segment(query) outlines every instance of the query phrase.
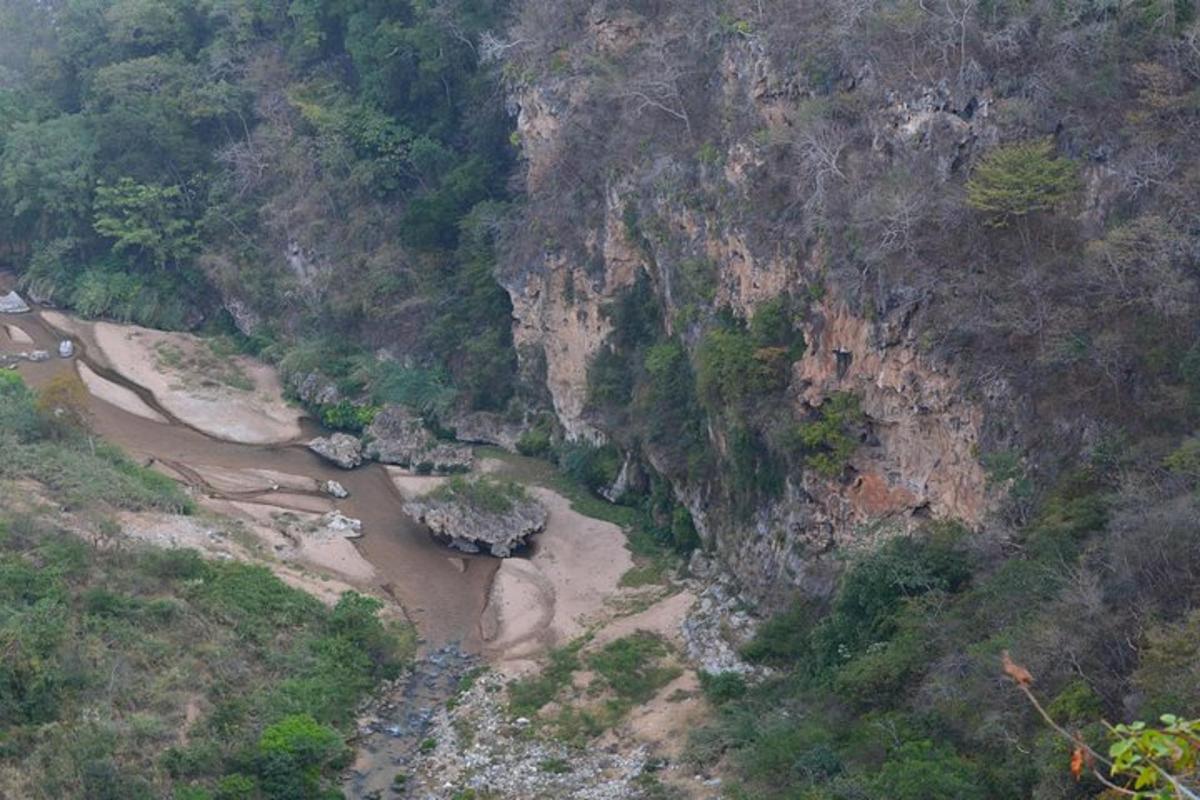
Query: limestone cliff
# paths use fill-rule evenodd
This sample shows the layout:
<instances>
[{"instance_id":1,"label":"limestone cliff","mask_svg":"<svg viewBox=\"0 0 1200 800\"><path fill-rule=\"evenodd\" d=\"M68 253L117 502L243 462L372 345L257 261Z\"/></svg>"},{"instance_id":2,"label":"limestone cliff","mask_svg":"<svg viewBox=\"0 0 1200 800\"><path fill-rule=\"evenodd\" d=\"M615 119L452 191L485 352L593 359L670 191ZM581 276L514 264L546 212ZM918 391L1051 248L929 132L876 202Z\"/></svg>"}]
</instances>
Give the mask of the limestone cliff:
<instances>
[{"instance_id":1,"label":"limestone cliff","mask_svg":"<svg viewBox=\"0 0 1200 800\"><path fill-rule=\"evenodd\" d=\"M821 238L801 215L772 226L768 220L787 204L802 208L844 171L842 149L851 144L849 132L808 126L798 173L773 174L797 166L774 161L768 141L798 136L810 99L784 75L757 37L730 36L701 63L687 61L684 20L670 16L649 20L631 12L607 12L599 3L554 53L557 69L512 83L532 225L541 238L518 237L500 277L513 299L516 341L524 353L544 357L547 386L567 438L597 442L618 437L588 405L588 366L608 340L612 325L606 309L643 274L663 311L665 333L680 338L693 353L706 325L722 309L746 321L766 302L785 295L806 306L796 322L807 344L779 398L801 420L838 392L856 395L865 419L846 469L834 478L790 468L782 493L736 510L725 501L720 478L697 479L666 463L650 446L641 454L670 480L705 541L760 598L788 595L798 587L820 592L829 586L826 553L865 544L930 517L977 525L989 508L987 480L978 459L985 411L977 395L969 396L955 370L924 349L912 321L921 301L893 297L870 307L832 276ZM893 99L868 113L876 139L862 158L881 158L882 149L907 148L948 175L980 136L992 136L978 99L970 116L952 113L952 100L934 88L908 102ZM729 455L721 433L709 424L709 444L721 459ZM573 228L569 235L535 224L556 214ZM685 84L709 63L702 92ZM642 152L631 154L619 140L642 138ZM679 68L657 62L677 51ZM626 86L614 91L614 74L622 75ZM588 158L604 163L601 170L579 161Z\"/></svg>"}]
</instances>

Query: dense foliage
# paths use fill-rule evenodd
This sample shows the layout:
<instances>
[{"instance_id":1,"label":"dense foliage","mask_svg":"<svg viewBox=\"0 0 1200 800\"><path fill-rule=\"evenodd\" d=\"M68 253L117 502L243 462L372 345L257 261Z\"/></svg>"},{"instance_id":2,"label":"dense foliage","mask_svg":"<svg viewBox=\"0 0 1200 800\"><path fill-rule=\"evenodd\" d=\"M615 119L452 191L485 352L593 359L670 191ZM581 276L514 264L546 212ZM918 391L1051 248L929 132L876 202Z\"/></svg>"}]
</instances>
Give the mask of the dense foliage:
<instances>
[{"instance_id":1,"label":"dense foliage","mask_svg":"<svg viewBox=\"0 0 1200 800\"><path fill-rule=\"evenodd\" d=\"M767 622L743 655L779 671L761 684L732 693L710 678L708 692L718 709L715 722L692 736L691 757L701 764L724 754L740 778L746 798L1055 798L1095 796L1106 788L1088 772L1077 783L1068 770L1073 741L1060 736L1023 698L1003 684L1001 655L1010 649L1036 676L1035 687L1055 723L1104 753L1108 748L1104 721L1200 708L1192 656L1197 635L1196 616L1181 616L1196 603L1200 565L1193 543L1200 508L1194 495L1167 499L1150 515L1141 508L1147 497L1112 493L1103 483L1078 479L1060 488L1016 539L1001 544L950 526L934 525L915 537L898 539L852 562L829 606L804 604Z\"/></svg>"},{"instance_id":2,"label":"dense foliage","mask_svg":"<svg viewBox=\"0 0 1200 800\"><path fill-rule=\"evenodd\" d=\"M495 242L506 212L507 174L515 152L493 74L480 60L478 34L501 24L504 2L282 2L185 3L174 0L111 0L95 3L7 1L0 5L0 174L0 265L17 267L34 295L74 307L83 313L161 326L229 325L220 300L246 313L237 318L249 346L282 357L304 339L334 350L346 341L387 344L418 365L448 368L468 406L503 409L514 389L508 296L492 278Z\"/></svg>"}]
</instances>

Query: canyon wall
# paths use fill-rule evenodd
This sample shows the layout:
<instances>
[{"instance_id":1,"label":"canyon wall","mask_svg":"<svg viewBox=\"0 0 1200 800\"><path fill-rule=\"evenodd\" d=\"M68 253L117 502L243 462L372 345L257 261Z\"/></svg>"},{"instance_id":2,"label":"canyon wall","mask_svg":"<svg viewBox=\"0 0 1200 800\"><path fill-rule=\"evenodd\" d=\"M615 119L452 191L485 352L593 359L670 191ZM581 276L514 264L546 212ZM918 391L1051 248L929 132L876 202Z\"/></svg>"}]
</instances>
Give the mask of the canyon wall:
<instances>
[{"instance_id":1,"label":"canyon wall","mask_svg":"<svg viewBox=\"0 0 1200 800\"><path fill-rule=\"evenodd\" d=\"M548 388L566 437L597 442L621 438L589 404L588 366L610 339L609 307L643 275L663 312L664 334L680 339L693 354L709 323L721 312L748 321L763 304L783 296L804 307L794 320L806 344L777 399L799 422L840 392L855 396L864 417L846 467L835 476L789 468L782 493L733 510L725 500L720 476L695 479L665 463L650 445L641 454L670 480L676 496L689 508L704 542L762 599L783 598L799 589L822 593L831 587L832 553L869 545L932 517L978 526L989 509L988 483L979 459L985 412L983 398L966 390L954 368L924 348L912 319L921 312L921 300L896 295L869 305L833 276L811 213L802 212L825 181L842 180L852 133L815 128L798 146L794 140L813 99L782 74L757 37L733 36L691 61L685 16L649 19L632 12L610 12L596 5L577 30L553 48L556 70L512 83L530 217L521 224L528 230L548 230L567 221L575 233L565 240L521 238L503 265L501 280L513 300L516 341L524 352L544 355ZM907 149L947 177L979 138L991 135L978 99L970 119L949 110L949 100L933 88L910 102L888 102L866 112L874 141L853 159L895 161L894 149ZM774 159L770 142L790 140L801 163ZM802 211L777 225L763 224L789 202ZM725 458L722 433L709 424L709 446ZM792 184L781 197L762 190L769 182ZM805 169L805 158L820 159L827 147L833 161ZM840 94L854 98L855 78L844 77ZM682 67L663 63L673 51ZM612 75L620 73L624 85L614 89ZM704 286L694 285L699 263Z\"/></svg>"}]
</instances>

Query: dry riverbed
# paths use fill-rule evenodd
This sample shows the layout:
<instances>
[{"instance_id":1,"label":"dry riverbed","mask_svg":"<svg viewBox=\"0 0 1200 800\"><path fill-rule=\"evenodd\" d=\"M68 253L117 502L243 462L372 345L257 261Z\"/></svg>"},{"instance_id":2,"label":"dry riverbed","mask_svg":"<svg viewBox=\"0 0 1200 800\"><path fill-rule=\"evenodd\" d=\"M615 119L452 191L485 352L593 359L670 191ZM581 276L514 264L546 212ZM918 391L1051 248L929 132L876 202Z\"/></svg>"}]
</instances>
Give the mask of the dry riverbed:
<instances>
[{"instance_id":1,"label":"dry riverbed","mask_svg":"<svg viewBox=\"0 0 1200 800\"><path fill-rule=\"evenodd\" d=\"M75 368L92 396L96 430L191 489L203 509L199 515L124 514L119 518L125 536L158 546L195 548L210 557L264 563L284 580L332 604L347 589L369 592L385 600L390 613L412 619L430 644L416 668L362 713L358 743L360 755L344 785L349 797L394 796L452 798L469 789L495 797L638 797L647 787L648 768L685 797L716 797L715 784L678 763L686 732L708 711L698 689L695 620L690 618L703 587L694 583L623 587L620 579L635 566L619 526L580 514L564 496L533 481L528 490L548 511L546 528L519 557L501 560L465 555L440 546L400 511L402 501L434 490L444 479L376 465L342 473L293 443L306 435L301 411L287 403L272 368L241 356L218 355L209 342L193 336L104 323L85 323L53 311L5 321L0 349L52 348L61 336L78 341L80 358L28 365L24 370L35 385L63 369ZM557 715L585 710L596 703L596 677L585 665L606 646L639 635L661 640L671 676L649 699L636 704L585 746L563 739L552 720ZM537 675L552 649L573 646L582 666L555 700L532 719L515 717L507 703L507 684ZM461 677L481 665L487 673L447 708ZM339 501L322 491L327 479L344 481L351 497ZM483 472L506 473L506 462L484 457L476 467ZM409 776L403 792L392 784L397 773Z\"/></svg>"}]
</instances>

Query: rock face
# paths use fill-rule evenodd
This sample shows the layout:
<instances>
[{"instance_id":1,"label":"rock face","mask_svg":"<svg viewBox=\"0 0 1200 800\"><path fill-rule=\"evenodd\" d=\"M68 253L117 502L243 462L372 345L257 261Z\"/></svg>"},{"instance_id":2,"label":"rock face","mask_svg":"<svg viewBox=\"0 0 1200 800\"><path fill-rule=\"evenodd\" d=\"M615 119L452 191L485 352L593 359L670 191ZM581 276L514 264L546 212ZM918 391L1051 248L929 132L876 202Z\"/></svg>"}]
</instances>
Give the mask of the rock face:
<instances>
[{"instance_id":1,"label":"rock face","mask_svg":"<svg viewBox=\"0 0 1200 800\"><path fill-rule=\"evenodd\" d=\"M404 511L429 527L435 536L447 541L450 546L467 553L488 552L495 557L504 558L511 556L514 549L526 543L529 537L542 531L546 525L547 511L541 504L521 493L508 495L503 502L480 502L476 494L478 486L486 484L488 493L505 490L497 484L480 480L474 483L456 482L434 493L405 503Z\"/></svg>"},{"instance_id":2,"label":"rock face","mask_svg":"<svg viewBox=\"0 0 1200 800\"><path fill-rule=\"evenodd\" d=\"M352 469L360 465L363 460L362 445L358 438L344 433L336 433L329 437L319 437L312 440L307 445L310 450L343 469Z\"/></svg>"},{"instance_id":3,"label":"rock face","mask_svg":"<svg viewBox=\"0 0 1200 800\"><path fill-rule=\"evenodd\" d=\"M289 376L288 381L289 387L301 401L310 406L319 406L336 404L342 399L341 394L336 384L316 373L304 373Z\"/></svg>"},{"instance_id":4,"label":"rock face","mask_svg":"<svg viewBox=\"0 0 1200 800\"><path fill-rule=\"evenodd\" d=\"M13 291L4 295L0 295L0 313L14 314L30 312L30 308L20 296L17 292Z\"/></svg>"},{"instance_id":5,"label":"rock face","mask_svg":"<svg viewBox=\"0 0 1200 800\"><path fill-rule=\"evenodd\" d=\"M453 425L456 437L459 441L498 446L511 451L515 451L517 442L525 431L527 426L523 423L510 420L499 414L479 411L462 415L453 420Z\"/></svg>"},{"instance_id":6,"label":"rock face","mask_svg":"<svg viewBox=\"0 0 1200 800\"><path fill-rule=\"evenodd\" d=\"M379 412L363 434L366 441L365 453L367 457L388 464L410 467L424 471L448 472L465 471L470 468L474 457L468 447L438 442L426 428L420 418L401 406L387 406Z\"/></svg>"},{"instance_id":7,"label":"rock face","mask_svg":"<svg viewBox=\"0 0 1200 800\"><path fill-rule=\"evenodd\" d=\"M639 458L670 482L676 499L688 507L703 542L731 569L752 600L784 602L798 590L822 595L834 586L838 550L868 547L934 517L978 525L992 502L978 455L984 435L984 410L977 393L969 395L956 372L930 356L912 322L918 302L901 296L866 305L826 277L832 265L823 245L798 220L789 235L763 224L763 216L784 201L760 193L777 167L749 131L786 133L802 123L790 68L751 40L730 39L704 96L711 118L737 119L720 132L719 160L703 168L661 137L647 157L604 166L603 187L579 207L560 188L559 176L579 166L581 126L593 130L598 107L614 115L607 134L613 145L649 120L622 118L622 108L603 105L603 80L582 69L562 78L547 74L513 88L530 205L545 223L571 229L549 250L531 235L527 246L516 245L498 273L513 303L514 339L525 362L541 361L555 412L569 440L624 445L629 438L589 405L588 368L598 352L612 341L612 309L633 285L649 286L665 334L682 343L695 365L700 341L717 309L746 321L777 297L804 309L795 319L807 346L794 363L775 406L787 424L812 419L829 399L843 393L855 396L865 418L859 443L841 474L828 476L792 466L774 494L763 492L735 511L726 490L729 438L709 418L706 443L719 461L715 477L698 477L672 463L662 447L634 442ZM895 96L868 123L878 135L875 149L929 161L943 179L970 159L975 146L996 139L987 96L971 101L972 114L955 114L956 98L942 86L910 98ZM637 58L650 32L636 14L595 12L566 47L571 64ZM1000 382L982 388L992 405L1002 405L1009 389ZM614 497L628 488L629 461L609 493ZM655 123L664 128L677 124L664 116Z\"/></svg>"},{"instance_id":8,"label":"rock face","mask_svg":"<svg viewBox=\"0 0 1200 800\"><path fill-rule=\"evenodd\" d=\"M375 417L364 433L367 440L366 453L368 457L384 463L408 466L413 463L414 459L431 447L433 443L433 437L419 418L400 406L386 406Z\"/></svg>"}]
</instances>

